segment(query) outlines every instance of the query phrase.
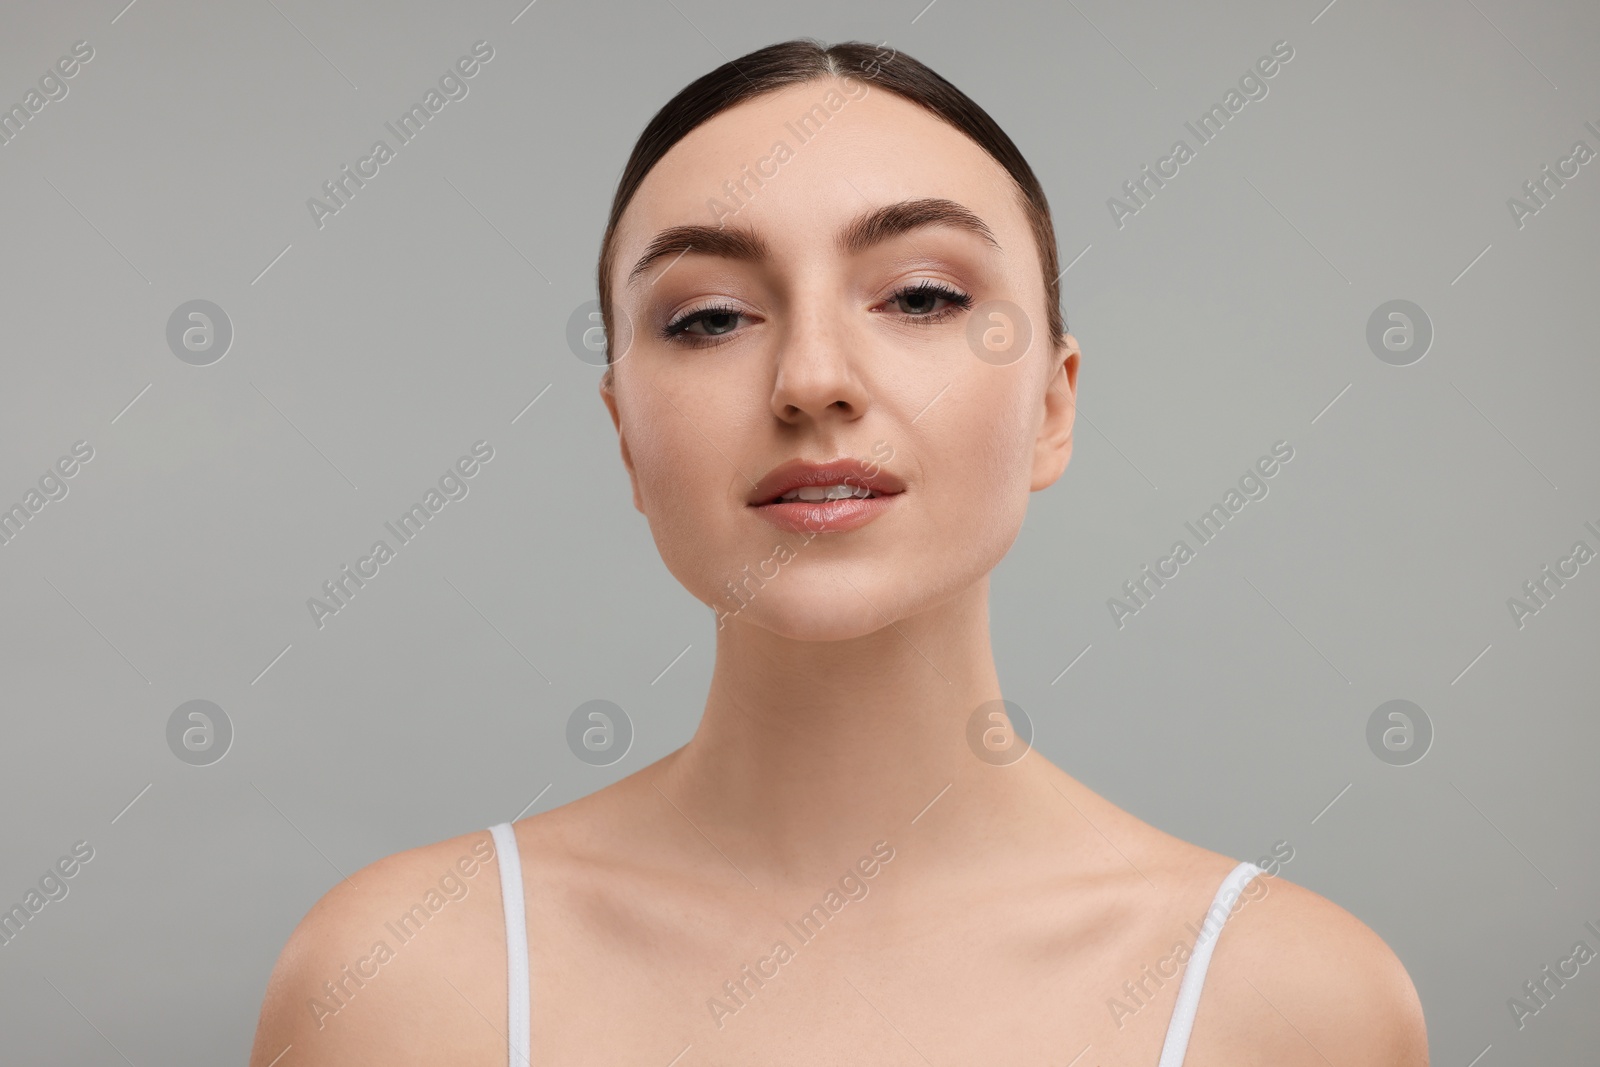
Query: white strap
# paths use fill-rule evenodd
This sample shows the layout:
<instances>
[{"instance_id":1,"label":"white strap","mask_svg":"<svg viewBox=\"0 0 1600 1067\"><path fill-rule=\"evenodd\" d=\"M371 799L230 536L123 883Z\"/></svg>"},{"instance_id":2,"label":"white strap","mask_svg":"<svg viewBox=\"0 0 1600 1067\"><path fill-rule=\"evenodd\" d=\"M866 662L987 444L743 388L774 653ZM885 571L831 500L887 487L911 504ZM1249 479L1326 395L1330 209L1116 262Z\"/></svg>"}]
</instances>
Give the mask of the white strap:
<instances>
[{"instance_id":1,"label":"white strap","mask_svg":"<svg viewBox=\"0 0 1600 1067\"><path fill-rule=\"evenodd\" d=\"M1262 871L1251 862L1240 862L1226 877L1216 893L1204 919L1185 967L1174 1012L1167 1031L1158 1067L1182 1067L1209 962L1222 928L1234 905L1247 883Z\"/></svg>"},{"instance_id":2,"label":"white strap","mask_svg":"<svg viewBox=\"0 0 1600 1067\"><path fill-rule=\"evenodd\" d=\"M503 822L489 827L496 845L507 945L508 980L508 1039L509 1067L529 1067L531 1013L530 976L521 866L515 835L509 822Z\"/></svg>"}]
</instances>

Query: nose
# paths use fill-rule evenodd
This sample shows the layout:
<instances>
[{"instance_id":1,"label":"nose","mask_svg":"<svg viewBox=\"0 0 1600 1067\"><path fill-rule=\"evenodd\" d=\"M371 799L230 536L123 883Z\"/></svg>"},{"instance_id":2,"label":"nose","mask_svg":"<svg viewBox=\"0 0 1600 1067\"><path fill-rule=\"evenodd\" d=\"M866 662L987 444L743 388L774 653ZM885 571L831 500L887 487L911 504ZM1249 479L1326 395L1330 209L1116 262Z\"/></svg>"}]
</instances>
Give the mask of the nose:
<instances>
[{"instance_id":1,"label":"nose","mask_svg":"<svg viewBox=\"0 0 1600 1067\"><path fill-rule=\"evenodd\" d=\"M781 421L798 425L808 420L821 425L832 419L850 421L860 417L867 410L867 391L853 356L860 351L861 338L852 339L852 333L834 312L808 313L793 320L779 343L771 402L772 411Z\"/></svg>"}]
</instances>

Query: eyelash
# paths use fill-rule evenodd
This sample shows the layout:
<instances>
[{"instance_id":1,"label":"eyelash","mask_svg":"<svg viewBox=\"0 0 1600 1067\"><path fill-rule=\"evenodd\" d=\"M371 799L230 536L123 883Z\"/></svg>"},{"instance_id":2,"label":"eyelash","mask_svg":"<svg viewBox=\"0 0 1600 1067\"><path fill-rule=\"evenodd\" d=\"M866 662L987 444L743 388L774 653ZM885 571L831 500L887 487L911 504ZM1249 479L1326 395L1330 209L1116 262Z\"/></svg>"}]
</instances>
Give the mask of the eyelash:
<instances>
[{"instance_id":1,"label":"eyelash","mask_svg":"<svg viewBox=\"0 0 1600 1067\"><path fill-rule=\"evenodd\" d=\"M943 310L922 314L906 314L902 320L920 326L937 325L970 308L974 299L967 294L943 284L931 281L923 281L900 289L890 295L887 302L892 303L909 296L928 295L944 298L949 303ZM723 315L742 315L737 308L724 304L694 310L680 317L662 329L660 338L671 343L700 348L714 347L732 339L730 335L707 336L687 333L688 328L696 323Z\"/></svg>"}]
</instances>

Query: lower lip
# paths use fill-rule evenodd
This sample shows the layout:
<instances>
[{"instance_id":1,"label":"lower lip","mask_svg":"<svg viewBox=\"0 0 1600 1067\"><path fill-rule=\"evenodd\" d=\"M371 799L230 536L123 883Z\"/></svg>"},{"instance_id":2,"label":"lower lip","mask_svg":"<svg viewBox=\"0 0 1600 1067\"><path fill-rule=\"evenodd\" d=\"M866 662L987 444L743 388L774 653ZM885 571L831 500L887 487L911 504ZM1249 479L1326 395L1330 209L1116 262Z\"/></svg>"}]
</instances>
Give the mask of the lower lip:
<instances>
[{"instance_id":1,"label":"lower lip","mask_svg":"<svg viewBox=\"0 0 1600 1067\"><path fill-rule=\"evenodd\" d=\"M797 501L754 506L753 510L762 518L779 528L804 533L828 533L852 530L872 521L889 509L900 494L896 493L871 498L850 498L828 501Z\"/></svg>"}]
</instances>

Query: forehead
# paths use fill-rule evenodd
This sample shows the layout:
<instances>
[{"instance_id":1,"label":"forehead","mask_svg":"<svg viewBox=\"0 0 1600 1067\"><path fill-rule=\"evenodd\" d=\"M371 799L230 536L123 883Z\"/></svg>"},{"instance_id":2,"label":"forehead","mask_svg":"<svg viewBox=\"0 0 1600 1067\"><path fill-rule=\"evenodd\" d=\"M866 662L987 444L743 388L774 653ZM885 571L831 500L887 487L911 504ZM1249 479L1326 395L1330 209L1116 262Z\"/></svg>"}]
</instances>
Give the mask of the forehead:
<instances>
[{"instance_id":1,"label":"forehead","mask_svg":"<svg viewBox=\"0 0 1600 1067\"><path fill-rule=\"evenodd\" d=\"M1009 251L1027 247L1027 223L1007 171L965 134L915 103L861 79L827 78L785 87L737 105L698 126L671 148L644 179L619 223L612 284L619 286L654 235L671 226L737 224L759 230L777 255L837 254L832 243L838 230L865 210L899 200L932 197L951 199L978 215L994 233L1000 246Z\"/></svg>"}]
</instances>

